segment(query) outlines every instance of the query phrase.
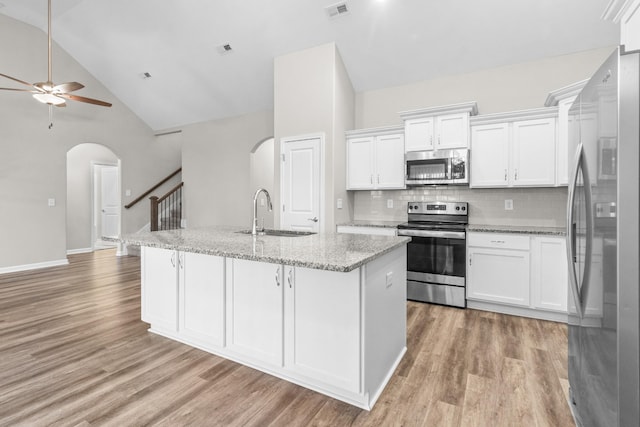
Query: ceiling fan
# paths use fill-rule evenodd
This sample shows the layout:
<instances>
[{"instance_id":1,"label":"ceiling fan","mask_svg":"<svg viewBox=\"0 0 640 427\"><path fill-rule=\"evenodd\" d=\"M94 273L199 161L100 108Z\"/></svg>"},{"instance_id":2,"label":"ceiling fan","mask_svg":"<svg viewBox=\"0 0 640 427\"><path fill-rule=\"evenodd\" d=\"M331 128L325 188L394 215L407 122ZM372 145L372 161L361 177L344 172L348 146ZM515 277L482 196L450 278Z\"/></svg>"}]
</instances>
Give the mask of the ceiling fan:
<instances>
[{"instance_id":1,"label":"ceiling fan","mask_svg":"<svg viewBox=\"0 0 640 427\"><path fill-rule=\"evenodd\" d=\"M111 107L111 103L99 100L71 94L69 93L84 88L83 84L76 82L69 82L56 85L52 80L51 17L51 0L48 0L48 77L46 82L29 83L19 79L0 73L1 76L19 83L30 87L30 89L12 88L8 88L0 87L0 90L19 91L32 93L35 99L50 106L65 107L66 103L65 100L72 100L96 105L100 106Z\"/></svg>"}]
</instances>

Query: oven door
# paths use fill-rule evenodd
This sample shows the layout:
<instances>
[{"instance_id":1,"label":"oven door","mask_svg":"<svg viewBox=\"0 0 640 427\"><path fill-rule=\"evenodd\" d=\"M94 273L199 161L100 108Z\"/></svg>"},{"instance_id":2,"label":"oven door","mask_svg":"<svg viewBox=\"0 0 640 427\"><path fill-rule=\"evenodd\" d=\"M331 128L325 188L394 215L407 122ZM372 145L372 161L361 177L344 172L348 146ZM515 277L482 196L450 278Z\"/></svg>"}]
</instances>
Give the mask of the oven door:
<instances>
[{"instance_id":1,"label":"oven door","mask_svg":"<svg viewBox=\"0 0 640 427\"><path fill-rule=\"evenodd\" d=\"M397 234L412 237L407 246L407 280L446 285L465 286L466 264L466 236L464 231L430 230L401 229Z\"/></svg>"}]
</instances>

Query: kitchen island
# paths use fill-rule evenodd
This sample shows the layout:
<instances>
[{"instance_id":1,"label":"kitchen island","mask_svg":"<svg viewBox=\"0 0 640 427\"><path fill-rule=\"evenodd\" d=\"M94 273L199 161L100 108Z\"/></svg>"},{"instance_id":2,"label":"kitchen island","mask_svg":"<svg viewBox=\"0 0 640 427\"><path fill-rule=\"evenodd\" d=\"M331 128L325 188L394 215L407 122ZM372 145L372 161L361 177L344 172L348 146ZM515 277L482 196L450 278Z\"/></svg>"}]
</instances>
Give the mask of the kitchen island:
<instances>
[{"instance_id":1,"label":"kitchen island","mask_svg":"<svg viewBox=\"0 0 640 427\"><path fill-rule=\"evenodd\" d=\"M236 227L214 227L141 233L121 237L121 243L141 246L142 280L142 320L150 324L150 331L254 368L365 409L371 409L406 351L406 245L408 238L327 233L304 236L253 236Z\"/></svg>"}]
</instances>

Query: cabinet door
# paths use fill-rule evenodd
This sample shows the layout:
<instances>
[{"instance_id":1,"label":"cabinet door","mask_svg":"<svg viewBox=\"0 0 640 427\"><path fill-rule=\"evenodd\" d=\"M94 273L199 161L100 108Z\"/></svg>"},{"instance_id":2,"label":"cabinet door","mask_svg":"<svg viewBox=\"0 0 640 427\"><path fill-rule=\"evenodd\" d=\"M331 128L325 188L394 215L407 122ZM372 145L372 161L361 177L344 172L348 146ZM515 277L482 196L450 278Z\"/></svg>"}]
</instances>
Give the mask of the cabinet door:
<instances>
[{"instance_id":1,"label":"cabinet door","mask_svg":"<svg viewBox=\"0 0 640 427\"><path fill-rule=\"evenodd\" d=\"M530 289L529 268L530 264L529 257L529 251L503 250L470 247L468 251L468 267L467 298L492 302L496 302L528 307L530 300L529 295Z\"/></svg>"},{"instance_id":2,"label":"cabinet door","mask_svg":"<svg viewBox=\"0 0 640 427\"><path fill-rule=\"evenodd\" d=\"M470 177L470 187L504 187L508 186L509 150L509 127L507 123L497 123L499 124L478 125L471 128Z\"/></svg>"},{"instance_id":3,"label":"cabinet door","mask_svg":"<svg viewBox=\"0 0 640 427\"><path fill-rule=\"evenodd\" d=\"M532 307L566 313L567 311L568 283L568 271L566 259L566 243L564 238L556 237L532 237L532 280L531 284L532 292Z\"/></svg>"},{"instance_id":4,"label":"cabinet door","mask_svg":"<svg viewBox=\"0 0 640 427\"><path fill-rule=\"evenodd\" d=\"M379 189L405 189L405 183L404 140L404 135L384 135L376 137L376 173L374 181L374 186Z\"/></svg>"},{"instance_id":5,"label":"cabinet door","mask_svg":"<svg viewBox=\"0 0 640 427\"><path fill-rule=\"evenodd\" d=\"M226 258L227 280L227 348L234 352L247 356L257 362L264 361L282 367L283 329L283 278L281 265L245 260Z\"/></svg>"},{"instance_id":6,"label":"cabinet door","mask_svg":"<svg viewBox=\"0 0 640 427\"><path fill-rule=\"evenodd\" d=\"M360 331L361 325L360 272L359 268L349 273L340 273L314 269L285 267L286 276L285 280L286 312L285 335L285 367L298 375L354 392L360 392Z\"/></svg>"},{"instance_id":7,"label":"cabinet door","mask_svg":"<svg viewBox=\"0 0 640 427\"><path fill-rule=\"evenodd\" d=\"M347 189L351 190L356 189L374 189L374 184L373 178L374 176L374 137L357 137L348 139L347 144Z\"/></svg>"},{"instance_id":8,"label":"cabinet door","mask_svg":"<svg viewBox=\"0 0 640 427\"><path fill-rule=\"evenodd\" d=\"M556 145L555 118L517 121L513 123L513 131L511 169L511 178L513 186L550 186L555 184L555 166Z\"/></svg>"},{"instance_id":9,"label":"cabinet door","mask_svg":"<svg viewBox=\"0 0 640 427\"><path fill-rule=\"evenodd\" d=\"M178 292L177 253L171 250L148 247L141 247L141 261L142 269L141 274L142 320L151 324L152 328L174 332L178 332Z\"/></svg>"},{"instance_id":10,"label":"cabinet door","mask_svg":"<svg viewBox=\"0 0 640 427\"><path fill-rule=\"evenodd\" d=\"M433 117L423 117L425 118L410 119L405 121L405 149L407 152L412 151L417 151L432 150L434 147L434 121Z\"/></svg>"},{"instance_id":11,"label":"cabinet door","mask_svg":"<svg viewBox=\"0 0 640 427\"><path fill-rule=\"evenodd\" d=\"M436 136L435 147L437 149L462 148L468 148L469 144L469 117L468 113L460 113L456 114L442 115L436 117L435 132Z\"/></svg>"},{"instance_id":12,"label":"cabinet door","mask_svg":"<svg viewBox=\"0 0 640 427\"><path fill-rule=\"evenodd\" d=\"M224 345L224 258L203 254L179 252L180 280L180 334L190 339L195 340L206 346L211 345L220 347Z\"/></svg>"}]
</instances>

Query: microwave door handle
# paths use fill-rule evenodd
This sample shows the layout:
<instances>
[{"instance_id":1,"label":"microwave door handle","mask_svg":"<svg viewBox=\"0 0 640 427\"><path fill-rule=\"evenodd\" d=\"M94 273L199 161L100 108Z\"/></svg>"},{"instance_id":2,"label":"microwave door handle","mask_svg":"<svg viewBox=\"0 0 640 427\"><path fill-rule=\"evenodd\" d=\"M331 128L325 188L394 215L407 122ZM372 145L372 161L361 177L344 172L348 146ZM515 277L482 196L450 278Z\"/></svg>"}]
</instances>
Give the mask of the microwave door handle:
<instances>
[{"instance_id":1,"label":"microwave door handle","mask_svg":"<svg viewBox=\"0 0 640 427\"><path fill-rule=\"evenodd\" d=\"M580 301L580 294L577 275L575 267L576 253L576 246L575 241L576 237L574 221L574 204L576 195L575 193L582 155L583 145L579 144L576 151L573 174L569 184L566 228L567 226L566 237L567 241L566 243L570 290L573 297L576 310L579 318L583 318L582 305Z\"/></svg>"}]
</instances>

